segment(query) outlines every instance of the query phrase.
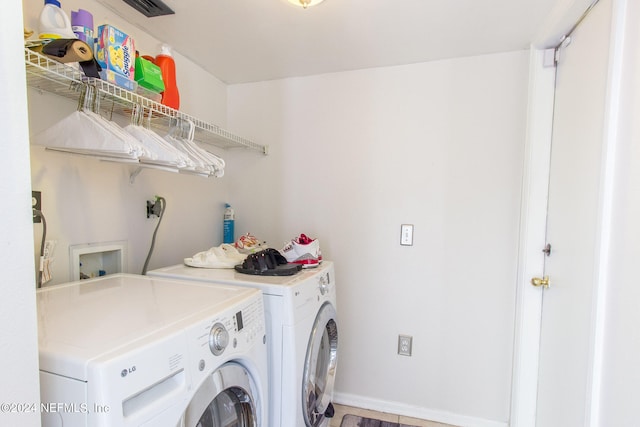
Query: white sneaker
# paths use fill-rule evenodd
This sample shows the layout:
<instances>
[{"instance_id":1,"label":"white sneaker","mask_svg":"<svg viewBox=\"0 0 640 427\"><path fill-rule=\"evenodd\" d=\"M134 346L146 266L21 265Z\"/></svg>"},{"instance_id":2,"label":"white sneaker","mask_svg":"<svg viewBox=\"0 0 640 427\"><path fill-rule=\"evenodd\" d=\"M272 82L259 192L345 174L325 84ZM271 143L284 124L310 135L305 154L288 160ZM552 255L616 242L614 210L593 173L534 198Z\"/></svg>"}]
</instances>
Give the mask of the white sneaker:
<instances>
[{"instance_id":1,"label":"white sneaker","mask_svg":"<svg viewBox=\"0 0 640 427\"><path fill-rule=\"evenodd\" d=\"M296 238L285 244L284 248L279 250L289 263L294 263L301 264L303 268L317 267L322 261L322 257L320 249L320 244L318 239L311 239L304 234L301 234L300 237Z\"/></svg>"},{"instance_id":2,"label":"white sneaker","mask_svg":"<svg viewBox=\"0 0 640 427\"><path fill-rule=\"evenodd\" d=\"M240 253L244 254L248 254L255 253L266 248L266 242L258 240L257 238L249 233L245 234L247 235L242 235L235 243L235 247Z\"/></svg>"}]
</instances>

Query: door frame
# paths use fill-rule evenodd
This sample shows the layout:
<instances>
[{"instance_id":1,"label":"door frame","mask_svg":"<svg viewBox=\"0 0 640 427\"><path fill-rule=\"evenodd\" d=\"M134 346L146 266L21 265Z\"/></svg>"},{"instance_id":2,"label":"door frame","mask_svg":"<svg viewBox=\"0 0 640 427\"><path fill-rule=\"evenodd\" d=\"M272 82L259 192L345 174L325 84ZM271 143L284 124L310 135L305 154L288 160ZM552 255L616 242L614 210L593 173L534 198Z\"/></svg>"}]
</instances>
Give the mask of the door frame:
<instances>
[{"instance_id":1,"label":"door frame","mask_svg":"<svg viewBox=\"0 0 640 427\"><path fill-rule=\"evenodd\" d=\"M532 48L530 56L529 103L527 122L527 137L525 143L525 164L523 178L520 223L514 347L510 427L535 427L539 349L539 341L541 326L542 292L529 284L531 277L541 275L543 267L546 225L547 202L549 175L555 77L555 66L544 66L545 57L556 55L554 49L546 50Z\"/></svg>"},{"instance_id":2,"label":"door frame","mask_svg":"<svg viewBox=\"0 0 640 427\"><path fill-rule=\"evenodd\" d=\"M529 93L520 225L513 368L510 427L535 427L539 352L540 328L543 290L530 286L530 278L542 274L544 262L543 248L545 244L546 218L549 175L555 77L555 67L545 67L553 53L549 49L559 45L564 34L568 33L594 0L565 0L557 6L540 35L531 46L529 84ZM622 51L626 4L628 0L613 0L607 102L604 122L602 164L599 211L599 251L596 257L599 265L593 270L598 276L599 285L594 290L593 315L591 325L590 370L587 374L587 425L597 425L599 417L600 389L604 332L608 245L611 226L610 200L613 192L613 163L615 148L622 61Z\"/></svg>"}]
</instances>

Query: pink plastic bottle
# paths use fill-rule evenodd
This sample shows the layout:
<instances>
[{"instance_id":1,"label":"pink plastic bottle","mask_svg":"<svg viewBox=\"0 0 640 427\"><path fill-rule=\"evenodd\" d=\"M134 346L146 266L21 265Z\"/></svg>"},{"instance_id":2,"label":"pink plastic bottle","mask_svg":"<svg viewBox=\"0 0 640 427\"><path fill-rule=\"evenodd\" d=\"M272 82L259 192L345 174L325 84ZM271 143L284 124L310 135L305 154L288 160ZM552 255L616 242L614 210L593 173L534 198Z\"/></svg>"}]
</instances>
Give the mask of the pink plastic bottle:
<instances>
[{"instance_id":1,"label":"pink plastic bottle","mask_svg":"<svg viewBox=\"0 0 640 427\"><path fill-rule=\"evenodd\" d=\"M171 55L170 47L166 45L162 45L161 49L161 53L157 55L154 62L160 68L162 75L165 88L164 92L162 94L162 98L161 102L162 104L175 109L179 109L180 103L180 98L176 80L176 76L175 63L173 58Z\"/></svg>"}]
</instances>

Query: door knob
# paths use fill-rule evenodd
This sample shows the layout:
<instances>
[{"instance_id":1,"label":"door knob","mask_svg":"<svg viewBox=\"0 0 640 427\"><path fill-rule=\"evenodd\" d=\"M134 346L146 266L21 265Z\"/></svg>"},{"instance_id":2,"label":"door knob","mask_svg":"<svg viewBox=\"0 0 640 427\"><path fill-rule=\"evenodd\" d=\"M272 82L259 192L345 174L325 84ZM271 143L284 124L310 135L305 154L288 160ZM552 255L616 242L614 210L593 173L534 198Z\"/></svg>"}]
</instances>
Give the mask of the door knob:
<instances>
[{"instance_id":1,"label":"door knob","mask_svg":"<svg viewBox=\"0 0 640 427\"><path fill-rule=\"evenodd\" d=\"M536 287L550 288L550 281L548 276L544 276L544 278L534 277L531 280L531 284Z\"/></svg>"}]
</instances>

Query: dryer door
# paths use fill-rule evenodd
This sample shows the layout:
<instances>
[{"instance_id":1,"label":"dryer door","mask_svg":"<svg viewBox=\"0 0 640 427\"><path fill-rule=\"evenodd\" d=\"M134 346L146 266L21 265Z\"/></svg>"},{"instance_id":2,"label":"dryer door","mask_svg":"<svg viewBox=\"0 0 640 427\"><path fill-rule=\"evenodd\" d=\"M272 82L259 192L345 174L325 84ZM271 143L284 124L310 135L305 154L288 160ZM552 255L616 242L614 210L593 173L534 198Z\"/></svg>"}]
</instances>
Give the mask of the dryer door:
<instances>
[{"instance_id":1,"label":"dryer door","mask_svg":"<svg viewBox=\"0 0 640 427\"><path fill-rule=\"evenodd\" d=\"M196 392L185 413L185 427L258 427L257 403L258 399L254 394L255 386L248 371L240 364L229 362L218 369L203 382Z\"/></svg>"},{"instance_id":2,"label":"dryer door","mask_svg":"<svg viewBox=\"0 0 640 427\"><path fill-rule=\"evenodd\" d=\"M337 352L338 336L335 307L327 301L319 311L314 324L307 349L304 369L302 389L303 393L303 410L306 426L316 427L328 424L324 420L333 416L333 407L331 402L333 391L337 361Z\"/></svg>"}]
</instances>

